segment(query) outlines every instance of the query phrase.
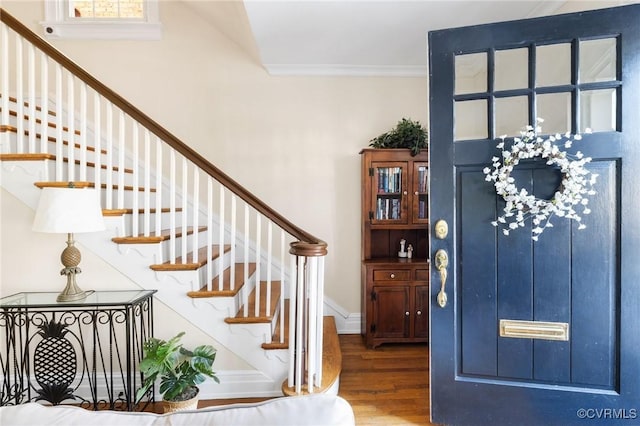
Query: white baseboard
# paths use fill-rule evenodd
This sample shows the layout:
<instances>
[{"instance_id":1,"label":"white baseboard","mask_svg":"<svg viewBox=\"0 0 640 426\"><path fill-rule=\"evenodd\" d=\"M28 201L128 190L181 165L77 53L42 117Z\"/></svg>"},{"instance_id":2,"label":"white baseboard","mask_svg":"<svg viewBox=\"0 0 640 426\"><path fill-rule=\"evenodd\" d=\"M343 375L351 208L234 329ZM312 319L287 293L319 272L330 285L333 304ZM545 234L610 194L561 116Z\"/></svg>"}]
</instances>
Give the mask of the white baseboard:
<instances>
[{"instance_id":1,"label":"white baseboard","mask_svg":"<svg viewBox=\"0 0 640 426\"><path fill-rule=\"evenodd\" d=\"M324 315L334 316L338 334L360 334L361 330L361 313L350 313L345 310L334 301L325 295L324 298Z\"/></svg>"}]
</instances>

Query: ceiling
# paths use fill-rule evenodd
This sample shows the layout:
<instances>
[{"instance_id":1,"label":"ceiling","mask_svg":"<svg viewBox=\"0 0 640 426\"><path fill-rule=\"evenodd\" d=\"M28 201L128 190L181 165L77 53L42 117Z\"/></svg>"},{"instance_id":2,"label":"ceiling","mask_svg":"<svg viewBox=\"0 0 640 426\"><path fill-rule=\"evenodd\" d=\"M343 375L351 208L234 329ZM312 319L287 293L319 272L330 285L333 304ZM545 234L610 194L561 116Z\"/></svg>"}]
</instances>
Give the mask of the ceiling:
<instances>
[{"instance_id":1,"label":"ceiling","mask_svg":"<svg viewBox=\"0 0 640 426\"><path fill-rule=\"evenodd\" d=\"M247 20L255 40L255 48L263 66L273 75L338 75L423 76L427 75L427 33L432 30L550 15L568 10L584 10L637 2L633 1L553 0L539 1L521 0L499 1L467 0L373 0L243 0Z\"/></svg>"}]
</instances>

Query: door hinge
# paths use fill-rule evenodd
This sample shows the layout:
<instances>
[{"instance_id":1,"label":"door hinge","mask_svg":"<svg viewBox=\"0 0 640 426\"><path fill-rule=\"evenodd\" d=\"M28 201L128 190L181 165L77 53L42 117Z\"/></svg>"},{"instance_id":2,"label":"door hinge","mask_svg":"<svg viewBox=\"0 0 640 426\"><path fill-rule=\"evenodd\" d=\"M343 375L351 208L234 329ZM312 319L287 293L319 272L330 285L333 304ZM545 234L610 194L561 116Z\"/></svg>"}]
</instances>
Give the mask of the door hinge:
<instances>
[{"instance_id":1,"label":"door hinge","mask_svg":"<svg viewBox=\"0 0 640 426\"><path fill-rule=\"evenodd\" d=\"M373 213L373 211L369 211L369 220L373 220L374 216Z\"/></svg>"},{"instance_id":2,"label":"door hinge","mask_svg":"<svg viewBox=\"0 0 640 426\"><path fill-rule=\"evenodd\" d=\"M377 300L377 296L376 292L371 292L371 301L375 301Z\"/></svg>"},{"instance_id":3,"label":"door hinge","mask_svg":"<svg viewBox=\"0 0 640 426\"><path fill-rule=\"evenodd\" d=\"M373 167L370 167L369 170L369 176L372 177L374 176L374 171Z\"/></svg>"}]
</instances>

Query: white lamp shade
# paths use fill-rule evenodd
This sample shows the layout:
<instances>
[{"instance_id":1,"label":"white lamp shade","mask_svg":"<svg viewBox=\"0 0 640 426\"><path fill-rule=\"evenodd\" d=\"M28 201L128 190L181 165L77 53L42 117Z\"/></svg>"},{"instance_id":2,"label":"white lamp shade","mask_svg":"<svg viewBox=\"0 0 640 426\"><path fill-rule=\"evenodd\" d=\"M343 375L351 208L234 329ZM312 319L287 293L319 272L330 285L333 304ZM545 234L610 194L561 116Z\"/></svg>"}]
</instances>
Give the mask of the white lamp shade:
<instances>
[{"instance_id":1,"label":"white lamp shade","mask_svg":"<svg viewBox=\"0 0 640 426\"><path fill-rule=\"evenodd\" d=\"M102 231L105 227L98 195L95 189L85 188L60 188L46 187L42 189L32 229L37 232L54 233L78 233Z\"/></svg>"}]
</instances>

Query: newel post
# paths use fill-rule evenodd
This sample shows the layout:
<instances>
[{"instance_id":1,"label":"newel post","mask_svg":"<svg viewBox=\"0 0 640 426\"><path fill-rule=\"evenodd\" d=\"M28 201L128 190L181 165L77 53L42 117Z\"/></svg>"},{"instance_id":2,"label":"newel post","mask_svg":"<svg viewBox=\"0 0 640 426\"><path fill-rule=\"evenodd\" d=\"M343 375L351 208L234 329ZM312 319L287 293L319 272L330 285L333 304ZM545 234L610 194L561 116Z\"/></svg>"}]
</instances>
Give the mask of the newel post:
<instances>
[{"instance_id":1,"label":"newel post","mask_svg":"<svg viewBox=\"0 0 640 426\"><path fill-rule=\"evenodd\" d=\"M314 393L314 388L322 386L323 321L324 267L324 258L327 253L327 244L321 241L316 243L298 241L290 244L292 283L290 290L289 321L289 371L286 394Z\"/></svg>"}]
</instances>

